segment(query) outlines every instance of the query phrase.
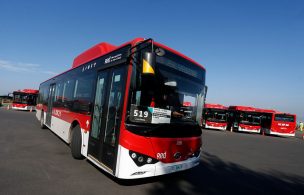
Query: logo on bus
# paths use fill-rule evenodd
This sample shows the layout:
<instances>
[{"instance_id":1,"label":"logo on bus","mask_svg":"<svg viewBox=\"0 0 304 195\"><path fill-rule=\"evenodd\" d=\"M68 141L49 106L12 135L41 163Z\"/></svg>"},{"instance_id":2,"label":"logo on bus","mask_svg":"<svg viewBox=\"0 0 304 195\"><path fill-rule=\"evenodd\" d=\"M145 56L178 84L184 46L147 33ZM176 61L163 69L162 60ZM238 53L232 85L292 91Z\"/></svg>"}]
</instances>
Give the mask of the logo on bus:
<instances>
[{"instance_id":1,"label":"logo on bus","mask_svg":"<svg viewBox=\"0 0 304 195\"><path fill-rule=\"evenodd\" d=\"M56 116L61 117L61 111L57 110L53 110L52 113L52 114Z\"/></svg>"},{"instance_id":2,"label":"logo on bus","mask_svg":"<svg viewBox=\"0 0 304 195\"><path fill-rule=\"evenodd\" d=\"M122 54L118 54L114 56L108 56L110 57L106 58L104 63L106 64L109 63L119 60L122 58Z\"/></svg>"},{"instance_id":3,"label":"logo on bus","mask_svg":"<svg viewBox=\"0 0 304 195\"><path fill-rule=\"evenodd\" d=\"M162 153L157 153L157 159L166 159L166 152Z\"/></svg>"}]
</instances>

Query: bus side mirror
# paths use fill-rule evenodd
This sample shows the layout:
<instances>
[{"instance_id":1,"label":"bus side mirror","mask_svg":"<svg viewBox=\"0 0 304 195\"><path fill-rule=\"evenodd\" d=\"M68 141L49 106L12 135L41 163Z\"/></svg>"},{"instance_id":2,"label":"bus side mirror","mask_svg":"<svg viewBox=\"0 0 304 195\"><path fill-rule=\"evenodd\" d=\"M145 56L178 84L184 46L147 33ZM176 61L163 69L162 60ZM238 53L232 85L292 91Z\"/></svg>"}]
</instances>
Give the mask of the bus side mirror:
<instances>
[{"instance_id":1,"label":"bus side mirror","mask_svg":"<svg viewBox=\"0 0 304 195\"><path fill-rule=\"evenodd\" d=\"M145 52L144 54L143 52L142 63L142 74L146 75L147 74L151 75L155 75L155 66L156 56L154 52L153 53L151 52Z\"/></svg>"}]
</instances>

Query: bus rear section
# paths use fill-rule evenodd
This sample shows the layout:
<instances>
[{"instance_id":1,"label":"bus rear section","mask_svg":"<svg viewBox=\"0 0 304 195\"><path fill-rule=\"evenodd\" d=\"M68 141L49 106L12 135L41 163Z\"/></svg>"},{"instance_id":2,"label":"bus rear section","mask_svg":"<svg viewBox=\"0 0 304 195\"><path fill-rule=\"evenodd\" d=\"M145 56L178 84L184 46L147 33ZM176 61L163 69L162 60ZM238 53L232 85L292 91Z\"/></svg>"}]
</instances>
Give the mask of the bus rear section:
<instances>
[{"instance_id":1,"label":"bus rear section","mask_svg":"<svg viewBox=\"0 0 304 195\"><path fill-rule=\"evenodd\" d=\"M203 119L202 126L203 128L221 130L226 130L228 125L228 119L227 121L228 111L228 107L224 106L220 104L212 104L206 103L204 107L203 112L202 121Z\"/></svg>"},{"instance_id":2,"label":"bus rear section","mask_svg":"<svg viewBox=\"0 0 304 195\"><path fill-rule=\"evenodd\" d=\"M273 112L269 113L265 113L262 124L263 131L267 134L272 135L284 136L288 136L290 137L295 136L296 124L296 115L287 113Z\"/></svg>"},{"instance_id":3,"label":"bus rear section","mask_svg":"<svg viewBox=\"0 0 304 195\"><path fill-rule=\"evenodd\" d=\"M228 110L229 112L229 122L228 129L235 131L253 133L260 133L261 131L261 121L262 113L257 108L245 106L230 106Z\"/></svg>"},{"instance_id":4,"label":"bus rear section","mask_svg":"<svg viewBox=\"0 0 304 195\"><path fill-rule=\"evenodd\" d=\"M72 69L53 78L41 84L39 102L36 115L42 127L46 126L71 145L71 152L74 158L85 157L103 170L116 177L124 179L134 179L166 174L189 169L199 164L202 141L200 124L205 93L205 70L202 66L180 53L150 39L137 38L127 43L117 47L106 43L99 44L76 57Z\"/></svg>"},{"instance_id":5,"label":"bus rear section","mask_svg":"<svg viewBox=\"0 0 304 195\"><path fill-rule=\"evenodd\" d=\"M24 110L26 111L35 110L36 106L37 99L39 91L40 90L28 89L24 89L22 90L14 91L13 94L13 98L12 109L17 110Z\"/></svg>"}]
</instances>

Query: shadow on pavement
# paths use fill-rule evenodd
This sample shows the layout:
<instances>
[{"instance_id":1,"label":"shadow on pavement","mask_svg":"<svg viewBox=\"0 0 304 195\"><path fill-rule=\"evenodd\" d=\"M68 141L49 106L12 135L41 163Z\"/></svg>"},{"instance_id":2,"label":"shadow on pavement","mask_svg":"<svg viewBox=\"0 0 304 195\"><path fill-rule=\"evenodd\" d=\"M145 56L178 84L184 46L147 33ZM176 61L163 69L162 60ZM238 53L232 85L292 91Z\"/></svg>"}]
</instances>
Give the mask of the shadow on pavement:
<instances>
[{"instance_id":1,"label":"shadow on pavement","mask_svg":"<svg viewBox=\"0 0 304 195\"><path fill-rule=\"evenodd\" d=\"M149 189L148 193L152 195L167 194L171 194L175 195L180 194L303 194L304 190L304 178L293 175L286 175L279 173L269 173L269 174L257 172L251 170L233 163L228 163L223 161L216 156L203 152L203 159L199 166L188 171L162 177L158 177L159 180L152 185L153 187Z\"/></svg>"}]
</instances>

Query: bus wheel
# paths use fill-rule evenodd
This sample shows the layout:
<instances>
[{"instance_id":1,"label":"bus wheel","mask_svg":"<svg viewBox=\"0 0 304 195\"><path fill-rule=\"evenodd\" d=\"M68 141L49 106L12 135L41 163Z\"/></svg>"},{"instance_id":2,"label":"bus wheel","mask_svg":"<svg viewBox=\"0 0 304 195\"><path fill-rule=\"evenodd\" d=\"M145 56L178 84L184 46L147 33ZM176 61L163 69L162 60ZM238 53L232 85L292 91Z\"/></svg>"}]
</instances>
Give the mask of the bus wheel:
<instances>
[{"instance_id":1,"label":"bus wheel","mask_svg":"<svg viewBox=\"0 0 304 195\"><path fill-rule=\"evenodd\" d=\"M41 129L45 129L46 127L44 124L44 115L42 110L40 121L40 127Z\"/></svg>"},{"instance_id":2,"label":"bus wheel","mask_svg":"<svg viewBox=\"0 0 304 195\"><path fill-rule=\"evenodd\" d=\"M77 126L75 126L72 130L72 138L70 146L71 147L71 151L73 158L78 159L82 159L84 158L81 153L81 147L82 141L81 134L81 130L78 124Z\"/></svg>"}]
</instances>

